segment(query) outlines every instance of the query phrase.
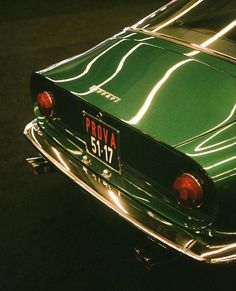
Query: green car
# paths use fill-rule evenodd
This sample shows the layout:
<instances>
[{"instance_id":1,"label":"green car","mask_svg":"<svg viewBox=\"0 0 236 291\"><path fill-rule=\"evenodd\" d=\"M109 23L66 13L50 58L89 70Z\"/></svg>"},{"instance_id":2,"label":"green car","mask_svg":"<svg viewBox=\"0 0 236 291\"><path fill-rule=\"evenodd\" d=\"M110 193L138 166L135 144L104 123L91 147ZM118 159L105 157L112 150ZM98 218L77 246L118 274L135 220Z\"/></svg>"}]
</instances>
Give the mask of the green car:
<instances>
[{"instance_id":1,"label":"green car","mask_svg":"<svg viewBox=\"0 0 236 291\"><path fill-rule=\"evenodd\" d=\"M47 172L57 168L90 194L98 199L158 243L171 248L196 260L211 263L222 263L236 261L236 64L236 38L235 1L195 0L173 0L139 22L106 40L84 53L65 60L33 74L31 80L31 90L35 119L25 127L24 134L41 155L35 158L29 158L28 163L36 173Z\"/></svg>"}]
</instances>

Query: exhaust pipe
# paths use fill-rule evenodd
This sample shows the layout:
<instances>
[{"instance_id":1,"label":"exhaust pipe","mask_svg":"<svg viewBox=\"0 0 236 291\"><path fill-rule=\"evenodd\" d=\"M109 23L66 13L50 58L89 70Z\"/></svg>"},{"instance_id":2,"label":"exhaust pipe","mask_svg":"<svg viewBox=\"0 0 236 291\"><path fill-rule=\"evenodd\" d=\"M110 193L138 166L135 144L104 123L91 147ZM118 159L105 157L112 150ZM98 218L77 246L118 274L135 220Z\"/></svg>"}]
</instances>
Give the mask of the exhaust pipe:
<instances>
[{"instance_id":1,"label":"exhaust pipe","mask_svg":"<svg viewBox=\"0 0 236 291\"><path fill-rule=\"evenodd\" d=\"M158 242L155 241L151 238L147 237L145 241L146 242L141 243L141 248L139 244L139 246L133 247L133 253L137 261L143 265L146 269L151 270L155 268L157 268L164 265L165 264L169 264L179 259L181 256L174 251L163 245Z\"/></svg>"},{"instance_id":2,"label":"exhaust pipe","mask_svg":"<svg viewBox=\"0 0 236 291\"><path fill-rule=\"evenodd\" d=\"M34 174L38 175L55 172L56 170L56 168L44 158L41 156L37 157L27 158L26 161L30 168Z\"/></svg>"}]
</instances>

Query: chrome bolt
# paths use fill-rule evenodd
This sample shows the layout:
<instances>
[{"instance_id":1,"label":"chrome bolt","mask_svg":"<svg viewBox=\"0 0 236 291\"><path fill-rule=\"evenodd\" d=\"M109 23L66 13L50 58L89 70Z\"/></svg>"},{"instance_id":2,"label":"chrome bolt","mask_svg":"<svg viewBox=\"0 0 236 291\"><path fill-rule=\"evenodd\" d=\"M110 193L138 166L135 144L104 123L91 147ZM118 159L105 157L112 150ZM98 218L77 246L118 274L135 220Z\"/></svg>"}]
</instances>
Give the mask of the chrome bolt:
<instances>
[{"instance_id":1,"label":"chrome bolt","mask_svg":"<svg viewBox=\"0 0 236 291\"><path fill-rule=\"evenodd\" d=\"M89 165L91 162L91 160L88 156L84 155L82 161L84 164Z\"/></svg>"},{"instance_id":2,"label":"chrome bolt","mask_svg":"<svg viewBox=\"0 0 236 291\"><path fill-rule=\"evenodd\" d=\"M103 115L100 111L97 115L98 120L99 119L102 119L103 117Z\"/></svg>"},{"instance_id":3,"label":"chrome bolt","mask_svg":"<svg viewBox=\"0 0 236 291\"><path fill-rule=\"evenodd\" d=\"M109 178L113 175L112 174L110 170L108 169L104 169L102 175L103 177L108 179Z\"/></svg>"}]
</instances>

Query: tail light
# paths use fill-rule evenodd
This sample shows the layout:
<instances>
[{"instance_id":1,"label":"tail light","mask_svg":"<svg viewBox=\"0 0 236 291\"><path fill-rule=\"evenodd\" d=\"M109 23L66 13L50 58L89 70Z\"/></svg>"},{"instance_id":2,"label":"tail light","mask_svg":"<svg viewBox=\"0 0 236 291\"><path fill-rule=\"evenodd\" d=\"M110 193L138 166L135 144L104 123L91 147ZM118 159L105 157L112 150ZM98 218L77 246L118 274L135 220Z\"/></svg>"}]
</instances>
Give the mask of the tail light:
<instances>
[{"instance_id":1,"label":"tail light","mask_svg":"<svg viewBox=\"0 0 236 291\"><path fill-rule=\"evenodd\" d=\"M185 173L178 177L177 177L173 185L173 189L176 194L177 199L180 205L187 208L198 208L202 205L203 199L203 190L201 184L197 178L190 174L186 173Z\"/></svg>"},{"instance_id":2,"label":"tail light","mask_svg":"<svg viewBox=\"0 0 236 291\"><path fill-rule=\"evenodd\" d=\"M37 95L37 102L40 112L47 117L51 117L53 114L54 113L55 99L52 93L47 91L43 91Z\"/></svg>"}]
</instances>

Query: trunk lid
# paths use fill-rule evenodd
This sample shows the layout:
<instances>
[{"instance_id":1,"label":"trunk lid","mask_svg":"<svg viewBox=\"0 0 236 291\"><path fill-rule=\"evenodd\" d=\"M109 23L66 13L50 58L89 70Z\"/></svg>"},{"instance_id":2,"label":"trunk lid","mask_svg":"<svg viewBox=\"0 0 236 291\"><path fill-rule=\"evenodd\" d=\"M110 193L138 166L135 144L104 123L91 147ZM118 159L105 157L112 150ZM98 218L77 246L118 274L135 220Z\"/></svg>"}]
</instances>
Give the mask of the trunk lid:
<instances>
[{"instance_id":1,"label":"trunk lid","mask_svg":"<svg viewBox=\"0 0 236 291\"><path fill-rule=\"evenodd\" d=\"M235 120L236 83L234 78L227 70L227 61L217 59L217 63L222 62L221 66L213 66L212 56L209 56L209 62L200 57L189 57L185 54L190 49L155 38L143 40L136 37L136 39L122 38L113 38L104 42L91 50L83 54L39 72L53 82L101 110L154 138L172 146L178 145L195 138Z\"/></svg>"}]
</instances>

